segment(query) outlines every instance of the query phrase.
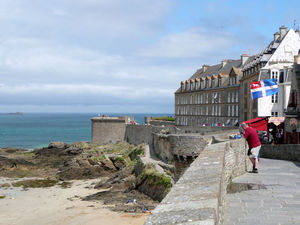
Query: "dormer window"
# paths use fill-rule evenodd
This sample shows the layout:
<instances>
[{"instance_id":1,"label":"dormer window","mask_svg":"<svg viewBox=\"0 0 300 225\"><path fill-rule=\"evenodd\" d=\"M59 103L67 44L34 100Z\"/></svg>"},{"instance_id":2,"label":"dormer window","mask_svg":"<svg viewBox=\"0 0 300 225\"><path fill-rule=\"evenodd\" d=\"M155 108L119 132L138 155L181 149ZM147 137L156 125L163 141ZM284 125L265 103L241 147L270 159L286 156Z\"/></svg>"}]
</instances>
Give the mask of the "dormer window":
<instances>
[{"instance_id":1,"label":"dormer window","mask_svg":"<svg viewBox=\"0 0 300 225\"><path fill-rule=\"evenodd\" d=\"M206 79L206 83L205 87L208 88L209 88L209 81L210 80Z\"/></svg>"},{"instance_id":2,"label":"dormer window","mask_svg":"<svg viewBox=\"0 0 300 225\"><path fill-rule=\"evenodd\" d=\"M218 77L218 87L222 86L221 85L222 78L220 77Z\"/></svg>"},{"instance_id":3,"label":"dormer window","mask_svg":"<svg viewBox=\"0 0 300 225\"><path fill-rule=\"evenodd\" d=\"M211 86L213 89L215 86L215 79L212 79Z\"/></svg>"}]
</instances>

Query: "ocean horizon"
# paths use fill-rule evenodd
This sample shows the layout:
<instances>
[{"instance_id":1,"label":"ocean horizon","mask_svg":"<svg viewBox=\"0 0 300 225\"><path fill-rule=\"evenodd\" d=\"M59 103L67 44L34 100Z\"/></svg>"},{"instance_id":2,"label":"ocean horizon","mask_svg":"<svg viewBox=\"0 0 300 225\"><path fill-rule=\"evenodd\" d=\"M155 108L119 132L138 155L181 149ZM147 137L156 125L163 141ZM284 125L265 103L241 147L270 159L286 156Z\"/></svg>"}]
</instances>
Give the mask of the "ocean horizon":
<instances>
[{"instance_id":1,"label":"ocean horizon","mask_svg":"<svg viewBox=\"0 0 300 225\"><path fill-rule=\"evenodd\" d=\"M10 147L15 148L32 149L45 147L49 145L49 143L59 141L67 143L70 143L82 141L91 141L91 118L99 115L118 116L134 116L134 119L140 124L144 124L144 116L151 116L155 117L162 116L174 116L174 114L164 113L26 113L18 114L0 113L0 148Z\"/></svg>"}]
</instances>

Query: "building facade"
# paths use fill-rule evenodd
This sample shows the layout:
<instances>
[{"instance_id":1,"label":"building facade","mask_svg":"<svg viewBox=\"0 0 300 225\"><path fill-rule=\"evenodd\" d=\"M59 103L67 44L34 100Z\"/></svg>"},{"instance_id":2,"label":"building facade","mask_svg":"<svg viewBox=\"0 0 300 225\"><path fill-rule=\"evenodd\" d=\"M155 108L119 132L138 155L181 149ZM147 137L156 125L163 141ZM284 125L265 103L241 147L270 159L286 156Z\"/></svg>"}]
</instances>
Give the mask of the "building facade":
<instances>
[{"instance_id":1,"label":"building facade","mask_svg":"<svg viewBox=\"0 0 300 225\"><path fill-rule=\"evenodd\" d=\"M291 29L288 31L286 27L283 26L279 28L279 32L275 32L273 41L269 44L265 50L258 54L248 58L242 68L242 77L240 81L240 96L242 96L240 102L240 120L243 121L262 116L283 116L288 104L291 86L291 79L294 62L294 56L297 55L300 48L300 39L299 30L295 31ZM250 83L253 81L260 81L273 78L276 78L278 83L279 91L277 94L254 100L252 100L250 89Z\"/></svg>"},{"instance_id":2,"label":"building facade","mask_svg":"<svg viewBox=\"0 0 300 225\"><path fill-rule=\"evenodd\" d=\"M239 122L239 101L240 97L239 90L239 82L242 76L241 68L243 64L241 63L246 62L246 55L242 55L240 60L224 60L219 64L208 66L210 65L205 65L200 69L189 79L181 82L181 86L175 93L175 109L176 125L191 126L232 126Z\"/></svg>"}]
</instances>

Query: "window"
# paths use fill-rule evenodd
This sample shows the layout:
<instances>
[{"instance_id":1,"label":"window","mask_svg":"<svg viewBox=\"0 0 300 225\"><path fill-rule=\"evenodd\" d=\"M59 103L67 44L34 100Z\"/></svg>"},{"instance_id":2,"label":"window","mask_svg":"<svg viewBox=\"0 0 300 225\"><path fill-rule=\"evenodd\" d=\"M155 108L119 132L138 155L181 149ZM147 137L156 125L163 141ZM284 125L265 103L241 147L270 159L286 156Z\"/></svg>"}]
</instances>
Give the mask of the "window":
<instances>
[{"instance_id":1,"label":"window","mask_svg":"<svg viewBox=\"0 0 300 225\"><path fill-rule=\"evenodd\" d=\"M235 93L233 91L231 94L231 102L234 102L234 98L235 100L234 95Z\"/></svg>"},{"instance_id":2,"label":"window","mask_svg":"<svg viewBox=\"0 0 300 225\"><path fill-rule=\"evenodd\" d=\"M274 117L278 117L278 112L271 112L271 115Z\"/></svg>"},{"instance_id":3,"label":"window","mask_svg":"<svg viewBox=\"0 0 300 225\"><path fill-rule=\"evenodd\" d=\"M208 115L208 106L206 106L206 115Z\"/></svg>"},{"instance_id":4,"label":"window","mask_svg":"<svg viewBox=\"0 0 300 225\"><path fill-rule=\"evenodd\" d=\"M271 73L271 78L274 79L278 80L279 71L277 70L272 70Z\"/></svg>"},{"instance_id":5,"label":"window","mask_svg":"<svg viewBox=\"0 0 300 225\"><path fill-rule=\"evenodd\" d=\"M230 101L231 97L230 96L230 92L228 92L228 104Z\"/></svg>"},{"instance_id":6,"label":"window","mask_svg":"<svg viewBox=\"0 0 300 225\"><path fill-rule=\"evenodd\" d=\"M283 83L284 81L284 73L282 70L280 73L279 79L279 83Z\"/></svg>"},{"instance_id":7,"label":"window","mask_svg":"<svg viewBox=\"0 0 300 225\"><path fill-rule=\"evenodd\" d=\"M208 93L206 96L206 103L208 103L209 95Z\"/></svg>"},{"instance_id":8,"label":"window","mask_svg":"<svg viewBox=\"0 0 300 225\"><path fill-rule=\"evenodd\" d=\"M214 88L215 86L215 79L212 79L211 83L211 87Z\"/></svg>"},{"instance_id":9,"label":"window","mask_svg":"<svg viewBox=\"0 0 300 225\"><path fill-rule=\"evenodd\" d=\"M218 80L218 87L222 86L221 85L221 77L219 77Z\"/></svg>"},{"instance_id":10,"label":"window","mask_svg":"<svg viewBox=\"0 0 300 225\"><path fill-rule=\"evenodd\" d=\"M209 86L209 80L207 78L206 83L206 88L210 87Z\"/></svg>"},{"instance_id":11,"label":"window","mask_svg":"<svg viewBox=\"0 0 300 225\"><path fill-rule=\"evenodd\" d=\"M236 92L236 102L238 102L238 98L239 98L238 94L239 94L237 90Z\"/></svg>"},{"instance_id":12,"label":"window","mask_svg":"<svg viewBox=\"0 0 300 225\"><path fill-rule=\"evenodd\" d=\"M221 105L219 105L219 116L221 116Z\"/></svg>"},{"instance_id":13,"label":"window","mask_svg":"<svg viewBox=\"0 0 300 225\"><path fill-rule=\"evenodd\" d=\"M238 111L238 105L236 105L236 116L239 116Z\"/></svg>"},{"instance_id":14,"label":"window","mask_svg":"<svg viewBox=\"0 0 300 225\"><path fill-rule=\"evenodd\" d=\"M214 115L214 106L212 106L212 111L211 115Z\"/></svg>"},{"instance_id":15,"label":"window","mask_svg":"<svg viewBox=\"0 0 300 225\"><path fill-rule=\"evenodd\" d=\"M230 105L228 105L228 116L230 116L231 112L230 114L230 109L231 109Z\"/></svg>"},{"instance_id":16,"label":"window","mask_svg":"<svg viewBox=\"0 0 300 225\"><path fill-rule=\"evenodd\" d=\"M235 109L234 105L232 105L231 117L232 116L234 116L235 115L234 111Z\"/></svg>"},{"instance_id":17,"label":"window","mask_svg":"<svg viewBox=\"0 0 300 225\"><path fill-rule=\"evenodd\" d=\"M274 103L278 103L278 93L274 94L271 96L271 102Z\"/></svg>"},{"instance_id":18,"label":"window","mask_svg":"<svg viewBox=\"0 0 300 225\"><path fill-rule=\"evenodd\" d=\"M202 104L202 93L200 96L200 104Z\"/></svg>"}]
</instances>

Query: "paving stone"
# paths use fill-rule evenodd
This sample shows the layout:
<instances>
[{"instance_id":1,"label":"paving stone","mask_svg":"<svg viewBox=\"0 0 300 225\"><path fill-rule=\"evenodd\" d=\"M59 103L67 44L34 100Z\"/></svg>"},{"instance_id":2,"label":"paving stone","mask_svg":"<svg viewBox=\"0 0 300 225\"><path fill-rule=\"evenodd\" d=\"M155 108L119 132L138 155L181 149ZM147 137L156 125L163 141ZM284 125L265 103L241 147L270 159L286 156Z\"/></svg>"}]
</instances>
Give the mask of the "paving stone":
<instances>
[{"instance_id":1,"label":"paving stone","mask_svg":"<svg viewBox=\"0 0 300 225\"><path fill-rule=\"evenodd\" d=\"M248 173L233 180L233 182L240 183L252 183L265 185L267 189L245 191L228 195L227 202L228 207L226 208L224 225L238 224L239 225L253 224L274 225L300 224L300 167L291 162L279 160L261 159L259 166L259 174L250 174ZM246 211L248 213L241 213Z\"/></svg>"}]
</instances>

